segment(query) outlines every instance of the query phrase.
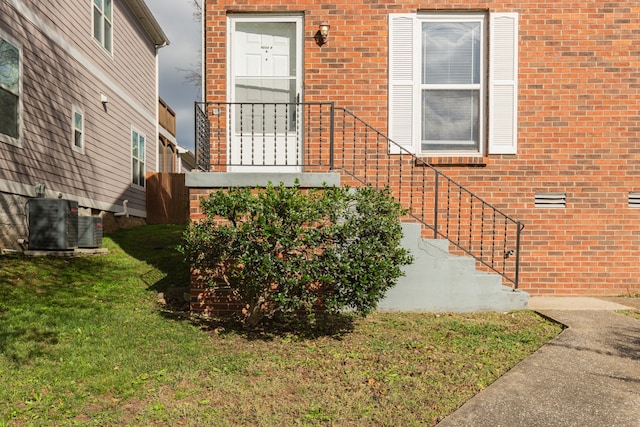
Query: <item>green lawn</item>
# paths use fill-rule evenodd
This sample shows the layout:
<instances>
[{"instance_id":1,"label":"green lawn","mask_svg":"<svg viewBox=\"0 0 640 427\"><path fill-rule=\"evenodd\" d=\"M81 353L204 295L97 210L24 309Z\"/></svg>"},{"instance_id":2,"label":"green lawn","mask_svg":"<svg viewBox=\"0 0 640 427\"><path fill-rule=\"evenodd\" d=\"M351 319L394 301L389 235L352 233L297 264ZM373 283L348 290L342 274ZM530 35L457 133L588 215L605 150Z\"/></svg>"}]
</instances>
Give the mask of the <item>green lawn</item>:
<instances>
[{"instance_id":1,"label":"green lawn","mask_svg":"<svg viewBox=\"0 0 640 427\"><path fill-rule=\"evenodd\" d=\"M321 333L293 333L279 328L278 332L247 335L233 324L197 321L172 313L158 304L157 292L187 284L188 273L175 249L183 229L176 226L151 226L116 232L103 240L110 254L83 258L25 258L20 255L0 256L0 425L140 425L202 426L361 425L433 425L560 331L560 327L529 312L458 315L449 314L377 313L365 319L344 318Z\"/></svg>"}]
</instances>

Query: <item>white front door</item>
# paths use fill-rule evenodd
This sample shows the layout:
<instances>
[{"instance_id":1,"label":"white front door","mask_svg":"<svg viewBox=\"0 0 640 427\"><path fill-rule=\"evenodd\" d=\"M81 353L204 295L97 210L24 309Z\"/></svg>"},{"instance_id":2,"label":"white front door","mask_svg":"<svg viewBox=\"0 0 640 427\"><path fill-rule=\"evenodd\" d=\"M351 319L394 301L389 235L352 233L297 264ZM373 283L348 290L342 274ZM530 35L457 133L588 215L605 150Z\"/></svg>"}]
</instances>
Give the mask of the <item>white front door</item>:
<instances>
[{"instance_id":1,"label":"white front door","mask_svg":"<svg viewBox=\"0 0 640 427\"><path fill-rule=\"evenodd\" d=\"M229 98L234 104L231 108L231 139L228 154L231 164L230 171L266 171L271 172L300 171L302 163L301 113L296 104L301 95L302 43L302 16L248 16L244 15L229 17L230 40L229 47L230 68Z\"/></svg>"}]
</instances>

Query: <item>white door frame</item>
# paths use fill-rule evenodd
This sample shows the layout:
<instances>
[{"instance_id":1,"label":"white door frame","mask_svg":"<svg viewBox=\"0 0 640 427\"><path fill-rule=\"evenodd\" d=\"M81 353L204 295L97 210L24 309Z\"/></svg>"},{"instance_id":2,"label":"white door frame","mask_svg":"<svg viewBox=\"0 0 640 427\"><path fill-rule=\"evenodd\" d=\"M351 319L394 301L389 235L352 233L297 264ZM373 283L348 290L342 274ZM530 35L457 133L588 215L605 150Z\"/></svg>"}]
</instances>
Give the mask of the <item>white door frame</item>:
<instances>
[{"instance_id":1,"label":"white door frame","mask_svg":"<svg viewBox=\"0 0 640 427\"><path fill-rule=\"evenodd\" d=\"M236 89L236 76L234 56L234 45L237 41L234 38L237 23L255 22L260 23L295 23L295 31L296 54L295 63L295 88L297 101L302 99L303 49L304 42L303 33L304 24L303 15L253 14L230 14L227 18L227 99L231 102L235 102L237 98ZM229 171L244 172L300 172L303 166L297 164L289 166L251 166L260 164L260 160L252 159L247 161L248 156L238 154L238 144L245 148L249 145L235 130L234 118L236 114L235 109L230 107L228 112L230 116L228 133L231 137L227 147L227 157L233 163L239 160L242 166L229 167ZM296 142L285 150L290 154L284 154L288 163L300 163L291 160L286 156L291 156L292 150L297 159L302 157L302 131L303 127L301 123L296 123L296 132L288 133L284 138L289 138L288 143ZM282 142L276 142L276 135L270 137L274 140L266 143L272 145L275 152L275 145ZM300 120L303 116L300 111L292 112ZM264 141L263 134L259 137ZM263 146L261 150L268 151Z\"/></svg>"}]
</instances>

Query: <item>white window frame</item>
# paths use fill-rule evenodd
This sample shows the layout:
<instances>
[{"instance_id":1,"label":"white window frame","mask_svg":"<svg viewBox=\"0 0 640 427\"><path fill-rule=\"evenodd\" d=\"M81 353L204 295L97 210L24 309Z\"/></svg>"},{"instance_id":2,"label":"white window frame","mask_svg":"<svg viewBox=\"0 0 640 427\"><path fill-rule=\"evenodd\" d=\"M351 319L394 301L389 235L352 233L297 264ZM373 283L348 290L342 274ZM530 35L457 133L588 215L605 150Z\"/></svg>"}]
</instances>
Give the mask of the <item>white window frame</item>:
<instances>
[{"instance_id":1,"label":"white window frame","mask_svg":"<svg viewBox=\"0 0 640 427\"><path fill-rule=\"evenodd\" d=\"M415 122L418 127L417 132L419 143L417 149L418 153L425 155L484 155L485 150L486 110L486 78L487 56L486 51L488 42L486 29L487 23L487 16L483 13L418 13L415 29L415 45L418 49L415 61L416 90L415 97L416 112L417 116ZM480 59L479 82L464 84L426 84L422 82L422 53L423 49L422 42L422 23L465 23L480 23L481 42L479 55ZM475 149L446 149L448 148L429 150L423 148L423 144L428 141L422 141L422 94L424 90L440 90L444 91L463 90L478 91L478 134L477 149L474 143L468 143ZM453 144L462 146L462 141L442 141L442 145Z\"/></svg>"},{"instance_id":2,"label":"white window frame","mask_svg":"<svg viewBox=\"0 0 640 427\"><path fill-rule=\"evenodd\" d=\"M0 32L0 37L7 43L14 47L18 52L18 86L17 93L9 88L4 86L0 86L4 90L18 97L17 110L17 138L11 136L0 132L0 141L9 144L19 147L22 147L23 135L23 45L1 31Z\"/></svg>"},{"instance_id":3,"label":"white window frame","mask_svg":"<svg viewBox=\"0 0 640 427\"><path fill-rule=\"evenodd\" d=\"M146 135L136 128L132 126L131 131L131 135L129 144L131 156L131 182L133 186L141 188L146 187ZM142 140L143 149L140 151L140 141ZM137 181L136 178L136 171L137 173Z\"/></svg>"},{"instance_id":4,"label":"white window frame","mask_svg":"<svg viewBox=\"0 0 640 427\"><path fill-rule=\"evenodd\" d=\"M518 34L518 12L492 12L484 15L485 29L483 46L485 50L482 57L485 62L483 87L484 96L480 107L484 109L481 116L481 142L478 151L452 152L443 151L421 152L421 68L422 64L421 43L421 22L427 17L440 16L448 20L451 16L463 18L465 12L458 13L442 12L420 12L389 14L389 127L388 131L391 139L395 144L390 144L389 149L390 154L400 154L404 152L429 155L435 157L444 157L461 154L465 157L480 156L495 154L517 154ZM466 16L472 15L468 11Z\"/></svg>"},{"instance_id":5,"label":"white window frame","mask_svg":"<svg viewBox=\"0 0 640 427\"><path fill-rule=\"evenodd\" d=\"M73 150L79 153L84 154L85 146L85 117L83 109L76 105L72 105L71 124L71 146ZM80 115L81 123L79 129L76 125L76 115ZM80 145L76 145L76 136L79 132L80 140Z\"/></svg>"},{"instance_id":6,"label":"white window frame","mask_svg":"<svg viewBox=\"0 0 640 427\"><path fill-rule=\"evenodd\" d=\"M92 27L92 38L97 43L112 56L113 52L114 14L114 0L90 0L91 5ZM107 17L105 13L105 5L107 1L111 2L111 8L110 12L111 16ZM109 31L106 31L105 24L107 22L110 26ZM96 22L96 11L100 17L99 22ZM96 27L99 34L99 39L96 35ZM107 45L107 36L108 34L109 44Z\"/></svg>"}]
</instances>

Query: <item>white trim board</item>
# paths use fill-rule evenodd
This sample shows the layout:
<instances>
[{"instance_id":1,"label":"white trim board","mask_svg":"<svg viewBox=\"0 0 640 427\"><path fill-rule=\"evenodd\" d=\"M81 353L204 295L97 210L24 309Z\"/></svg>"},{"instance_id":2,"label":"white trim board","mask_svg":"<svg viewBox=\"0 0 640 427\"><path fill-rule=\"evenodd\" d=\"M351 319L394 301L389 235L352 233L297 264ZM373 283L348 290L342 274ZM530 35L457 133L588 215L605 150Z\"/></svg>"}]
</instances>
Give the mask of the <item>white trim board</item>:
<instances>
[{"instance_id":1,"label":"white trim board","mask_svg":"<svg viewBox=\"0 0 640 427\"><path fill-rule=\"evenodd\" d=\"M122 205L98 201L90 198L78 196L50 189L45 189L45 197L52 198L58 198L60 194L65 199L77 201L80 207L84 207L104 211L117 213L123 211ZM0 193L13 194L31 198L35 197L35 184L25 184L0 178ZM128 213L132 216L146 218L147 212L139 209L127 207Z\"/></svg>"}]
</instances>

